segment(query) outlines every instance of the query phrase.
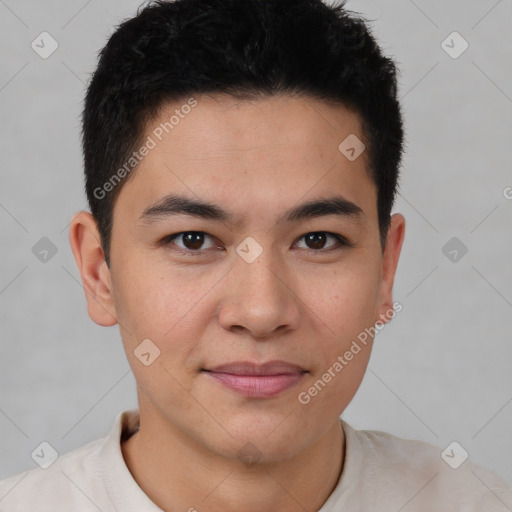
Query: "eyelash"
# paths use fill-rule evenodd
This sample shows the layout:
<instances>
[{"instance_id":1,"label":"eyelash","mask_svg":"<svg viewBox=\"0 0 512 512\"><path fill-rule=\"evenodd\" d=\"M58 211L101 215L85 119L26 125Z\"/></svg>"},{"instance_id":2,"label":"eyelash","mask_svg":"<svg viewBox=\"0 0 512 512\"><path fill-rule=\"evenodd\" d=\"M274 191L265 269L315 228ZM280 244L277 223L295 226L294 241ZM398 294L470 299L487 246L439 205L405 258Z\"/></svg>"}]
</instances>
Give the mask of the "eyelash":
<instances>
[{"instance_id":1,"label":"eyelash","mask_svg":"<svg viewBox=\"0 0 512 512\"><path fill-rule=\"evenodd\" d=\"M298 240L302 239L308 235L315 234L323 234L335 238L339 245L332 246L325 249L309 249L311 248L302 249L318 255L318 253L325 253L341 249L344 247L352 247L352 244L344 237L335 233L324 231L311 231L302 235ZM215 240L217 239L205 232L199 231L185 231L165 236L158 245L167 246L175 239L183 235L190 234L202 234ZM183 254L190 255L201 255L210 249L201 250L185 249L178 246L177 247L177 251Z\"/></svg>"}]
</instances>

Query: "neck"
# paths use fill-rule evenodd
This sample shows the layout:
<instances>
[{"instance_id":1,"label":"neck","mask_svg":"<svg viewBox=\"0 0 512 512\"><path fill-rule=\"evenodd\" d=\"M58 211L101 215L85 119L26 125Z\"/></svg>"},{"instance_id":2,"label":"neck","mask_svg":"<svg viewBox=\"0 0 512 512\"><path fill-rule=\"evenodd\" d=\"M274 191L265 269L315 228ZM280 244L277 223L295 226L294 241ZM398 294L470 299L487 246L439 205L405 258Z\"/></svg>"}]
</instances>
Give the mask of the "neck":
<instances>
[{"instance_id":1,"label":"neck","mask_svg":"<svg viewBox=\"0 0 512 512\"><path fill-rule=\"evenodd\" d=\"M274 462L247 466L237 460L229 459L211 451L151 414L151 420L147 422L141 409L141 429L122 444L123 457L135 480L148 497L164 511L231 512L243 510L247 512L289 512L318 511L337 485L343 465L345 441L340 421L336 421L324 434L305 450L288 459Z\"/></svg>"}]
</instances>

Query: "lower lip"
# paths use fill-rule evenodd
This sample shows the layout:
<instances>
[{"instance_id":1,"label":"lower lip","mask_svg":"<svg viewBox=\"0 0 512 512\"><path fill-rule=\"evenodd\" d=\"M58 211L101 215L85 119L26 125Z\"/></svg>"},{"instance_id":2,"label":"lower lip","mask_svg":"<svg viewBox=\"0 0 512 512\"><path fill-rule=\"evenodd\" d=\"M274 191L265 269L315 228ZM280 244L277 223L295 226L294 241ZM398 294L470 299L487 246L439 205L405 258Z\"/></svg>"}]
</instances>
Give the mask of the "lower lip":
<instances>
[{"instance_id":1,"label":"lower lip","mask_svg":"<svg viewBox=\"0 0 512 512\"><path fill-rule=\"evenodd\" d=\"M251 375L236 375L227 373L205 372L210 376L232 390L236 391L244 396L249 397L261 398L274 396L297 384L302 377L302 373L259 376Z\"/></svg>"}]
</instances>

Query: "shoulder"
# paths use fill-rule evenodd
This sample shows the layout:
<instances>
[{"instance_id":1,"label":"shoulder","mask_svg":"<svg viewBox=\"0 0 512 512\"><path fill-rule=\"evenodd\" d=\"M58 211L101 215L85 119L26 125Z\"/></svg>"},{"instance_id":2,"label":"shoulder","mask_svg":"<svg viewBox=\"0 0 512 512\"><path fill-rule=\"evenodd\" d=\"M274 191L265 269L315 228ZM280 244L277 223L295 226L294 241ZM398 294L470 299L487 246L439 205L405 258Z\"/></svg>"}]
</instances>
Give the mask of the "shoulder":
<instances>
[{"instance_id":1,"label":"shoulder","mask_svg":"<svg viewBox=\"0 0 512 512\"><path fill-rule=\"evenodd\" d=\"M124 462L120 445L120 441L133 432L138 423L138 410L119 412L109 434L69 452L58 456L54 462L43 467L38 467L4 480L0 482L0 512L26 512L30 511L47 512L92 511L117 509L113 501L120 501L119 495L131 500L135 495L141 501L140 491L133 480ZM111 494L116 492L115 489L119 490L112 500ZM41 456L45 455L43 446Z\"/></svg>"},{"instance_id":2,"label":"shoulder","mask_svg":"<svg viewBox=\"0 0 512 512\"><path fill-rule=\"evenodd\" d=\"M473 463L460 445L455 445L444 451L440 448L423 441L404 439L381 431L357 430L342 422L346 437L347 467L350 472L349 464L358 469L365 482L361 487L362 493L373 497L374 503L386 504L389 509L422 511L427 510L434 505L438 507L469 512L484 510L491 512L512 510L512 488L493 473Z\"/></svg>"},{"instance_id":3,"label":"shoulder","mask_svg":"<svg viewBox=\"0 0 512 512\"><path fill-rule=\"evenodd\" d=\"M106 438L101 438L60 456L46 469L38 467L6 479L0 482L0 511L5 512L25 512L29 510L48 511L57 512L66 508L86 511L93 510L97 512L99 505L95 505L88 497L100 495L99 489L100 481L97 474L96 458Z\"/></svg>"}]
</instances>

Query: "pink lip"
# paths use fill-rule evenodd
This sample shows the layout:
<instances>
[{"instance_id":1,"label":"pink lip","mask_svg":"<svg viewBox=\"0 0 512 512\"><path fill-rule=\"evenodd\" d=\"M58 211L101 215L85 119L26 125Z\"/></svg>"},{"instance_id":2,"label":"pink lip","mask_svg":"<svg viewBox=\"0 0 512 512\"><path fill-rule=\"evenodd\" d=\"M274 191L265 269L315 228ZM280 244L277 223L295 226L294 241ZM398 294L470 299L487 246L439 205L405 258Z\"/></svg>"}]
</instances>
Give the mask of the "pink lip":
<instances>
[{"instance_id":1,"label":"pink lip","mask_svg":"<svg viewBox=\"0 0 512 512\"><path fill-rule=\"evenodd\" d=\"M282 361L273 361L263 364L257 364L249 362L238 362L222 365L209 370L203 370L210 376L227 387L247 397L253 397L260 398L274 396L295 385L302 377L306 371L299 367Z\"/></svg>"}]
</instances>

